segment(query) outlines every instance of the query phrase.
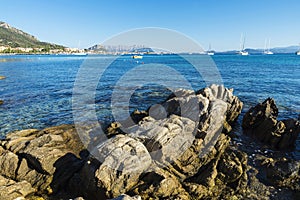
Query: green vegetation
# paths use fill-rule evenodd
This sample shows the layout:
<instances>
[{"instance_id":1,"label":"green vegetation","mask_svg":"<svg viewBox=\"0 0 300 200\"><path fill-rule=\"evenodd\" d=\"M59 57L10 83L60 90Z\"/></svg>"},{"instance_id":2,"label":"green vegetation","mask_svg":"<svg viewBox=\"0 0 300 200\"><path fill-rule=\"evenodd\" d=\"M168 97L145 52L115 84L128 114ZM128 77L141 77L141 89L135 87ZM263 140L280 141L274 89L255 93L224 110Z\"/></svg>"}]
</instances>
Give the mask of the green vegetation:
<instances>
[{"instance_id":1,"label":"green vegetation","mask_svg":"<svg viewBox=\"0 0 300 200\"><path fill-rule=\"evenodd\" d=\"M21 47L26 48L40 48L44 49L44 52L49 52L49 50L54 49L64 49L64 46L53 44L51 44L46 42L42 42L38 40L33 36L29 34L15 28L8 26L10 25L4 26L7 25L3 22L0 22L0 46L8 46L11 48ZM7 49L6 52L11 51L10 49Z\"/></svg>"}]
</instances>

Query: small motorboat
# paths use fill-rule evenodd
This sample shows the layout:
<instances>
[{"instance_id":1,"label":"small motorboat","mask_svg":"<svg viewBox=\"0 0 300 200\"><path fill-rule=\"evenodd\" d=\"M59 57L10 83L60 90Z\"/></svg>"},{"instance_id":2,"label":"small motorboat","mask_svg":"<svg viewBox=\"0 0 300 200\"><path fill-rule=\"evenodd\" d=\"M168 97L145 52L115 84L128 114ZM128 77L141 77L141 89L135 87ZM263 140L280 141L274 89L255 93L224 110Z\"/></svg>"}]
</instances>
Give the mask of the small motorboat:
<instances>
[{"instance_id":1,"label":"small motorboat","mask_svg":"<svg viewBox=\"0 0 300 200\"><path fill-rule=\"evenodd\" d=\"M144 57L141 55L133 55L132 58L135 59L142 59Z\"/></svg>"}]
</instances>

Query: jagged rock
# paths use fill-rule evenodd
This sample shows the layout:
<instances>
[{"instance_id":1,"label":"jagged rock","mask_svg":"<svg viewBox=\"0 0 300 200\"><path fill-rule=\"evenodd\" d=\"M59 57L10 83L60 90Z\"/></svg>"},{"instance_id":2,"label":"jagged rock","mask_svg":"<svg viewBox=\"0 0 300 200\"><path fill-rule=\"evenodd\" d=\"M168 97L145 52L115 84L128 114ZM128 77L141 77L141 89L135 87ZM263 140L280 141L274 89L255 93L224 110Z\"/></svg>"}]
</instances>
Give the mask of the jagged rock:
<instances>
[{"instance_id":1,"label":"jagged rock","mask_svg":"<svg viewBox=\"0 0 300 200\"><path fill-rule=\"evenodd\" d=\"M237 194L242 191L247 187L248 180L247 175L247 159L246 155L239 151L228 148L224 153L216 154L215 158L208 163L204 165L199 169L198 173L189 179L185 180L184 185L187 191L193 199L204 198L228 199L227 196L231 196L233 193Z\"/></svg>"},{"instance_id":2,"label":"jagged rock","mask_svg":"<svg viewBox=\"0 0 300 200\"><path fill-rule=\"evenodd\" d=\"M49 177L31 168L32 167L28 164L27 160L19 156L8 150L3 149L0 145L0 167L1 165L0 175L4 176L13 180L21 181L25 181L25 180L31 184L31 185L37 189L46 189L47 186L43 187L45 183L49 184Z\"/></svg>"},{"instance_id":3,"label":"jagged rock","mask_svg":"<svg viewBox=\"0 0 300 200\"><path fill-rule=\"evenodd\" d=\"M92 167L93 169L97 168L95 174L97 182L96 188L101 189L103 187L107 197L115 197L127 191L133 187L132 192L146 198L150 196L157 198L165 198L174 194L169 192L179 190L178 195L183 197L189 200L189 196L182 187L180 182L196 174L201 167L206 167L211 170L208 164L214 160L217 162L220 157L228 146L230 141L229 137L221 133L224 123L228 118L231 124L234 120L234 113L241 113L242 103L230 93L233 92L222 87L212 86L212 89L207 89L204 97L201 92L195 96L192 91L184 90L179 90L165 102L161 104L162 106L157 105L148 109L147 113L134 113L142 117L134 121L135 125L127 127L121 124L125 122L114 123L110 125L109 132L117 133L117 135L111 138L95 150L100 152L99 167ZM119 149L124 149L123 145L125 141L135 143L145 152L149 153L144 160L147 165L140 170L137 166L129 167L137 172L137 174L132 173L129 177L123 167L132 165L123 163L127 160L133 159L131 155L126 153L121 154ZM160 167L153 171L145 172L150 163L145 161L154 162L154 166ZM216 166L215 164L212 183L217 175ZM242 175L238 174L236 180ZM144 190L148 192L140 194ZM126 148L131 151L132 147ZM237 104L234 107L231 103ZM123 127L126 131L120 130ZM238 158L234 161L238 162ZM163 171L161 167L165 167Z\"/></svg>"},{"instance_id":4,"label":"jagged rock","mask_svg":"<svg viewBox=\"0 0 300 200\"><path fill-rule=\"evenodd\" d=\"M36 191L35 189L31 187L31 184L26 181L15 182L14 180L5 178L1 174L0 177L0 199L7 200L25 199L27 197L34 194Z\"/></svg>"},{"instance_id":5,"label":"jagged rock","mask_svg":"<svg viewBox=\"0 0 300 200\"><path fill-rule=\"evenodd\" d=\"M59 187L63 187L76 170L79 170L83 164L79 159L81 150L84 149L76 133L74 126L68 125L63 125L56 127L48 128L41 131L34 129L19 131L8 134L5 140L1 142L0 151L0 165L3 166L0 170L0 175L16 180L21 181L26 180L35 188L41 193L49 193L56 192Z\"/></svg>"},{"instance_id":6,"label":"jagged rock","mask_svg":"<svg viewBox=\"0 0 300 200\"><path fill-rule=\"evenodd\" d=\"M139 182L136 185L129 193L130 194L136 195L136 194L140 195L143 199L151 199L149 198L156 199L190 199L189 195L182 186L179 180L171 173L161 168L157 167L153 167L148 171L143 174L140 178Z\"/></svg>"},{"instance_id":7,"label":"jagged rock","mask_svg":"<svg viewBox=\"0 0 300 200\"><path fill-rule=\"evenodd\" d=\"M105 189L108 196L116 197L123 193L125 193L138 182L139 177L143 172L147 170L151 163L151 158L145 146L140 142L129 137L125 135L118 135L110 139L100 146L96 148L93 154L101 163L100 168L96 170L95 176L98 180L97 187Z\"/></svg>"},{"instance_id":8,"label":"jagged rock","mask_svg":"<svg viewBox=\"0 0 300 200\"><path fill-rule=\"evenodd\" d=\"M246 155L238 151L227 150L223 155L222 153L220 160L219 160L217 168L219 179L226 183L231 183L235 182L239 179L240 179L243 174L246 170L247 160Z\"/></svg>"},{"instance_id":9,"label":"jagged rock","mask_svg":"<svg viewBox=\"0 0 300 200\"><path fill-rule=\"evenodd\" d=\"M266 173L266 180L273 184L280 187L287 187L297 191L300 192L300 162L284 158L282 158L277 160L271 159L266 160L263 164L264 164Z\"/></svg>"},{"instance_id":10,"label":"jagged rock","mask_svg":"<svg viewBox=\"0 0 300 200\"><path fill-rule=\"evenodd\" d=\"M213 145L219 140L219 150L222 151L227 147L228 141L223 137L219 137L223 128L224 123L228 124L234 122L242 108L242 103L237 97L233 96L232 91L220 86L213 85L196 93L189 90L178 90L159 106L151 110L150 116L143 119L139 124L128 129L131 136L141 140L155 159L166 165L168 161L172 166L168 166L172 172L183 179L196 173L202 165L208 163L214 157L216 152ZM164 112L168 118L162 119L155 116L164 116Z\"/></svg>"},{"instance_id":11,"label":"jagged rock","mask_svg":"<svg viewBox=\"0 0 300 200\"><path fill-rule=\"evenodd\" d=\"M261 141L270 145L274 148L282 149L286 149L294 146L295 142L300 131L300 122L294 119L289 119L281 121L277 121L278 114L278 110L274 100L268 97L264 102L259 104L254 107L250 108L248 112L244 116L242 125L243 129L246 134L252 135Z\"/></svg>"},{"instance_id":12,"label":"jagged rock","mask_svg":"<svg viewBox=\"0 0 300 200\"><path fill-rule=\"evenodd\" d=\"M106 130L106 133L108 137L112 137L112 136L120 134L124 134L124 133L121 129L121 123L118 122L114 122L110 124L109 125Z\"/></svg>"},{"instance_id":13,"label":"jagged rock","mask_svg":"<svg viewBox=\"0 0 300 200\"><path fill-rule=\"evenodd\" d=\"M160 162L167 165L182 154L185 150L191 146L194 139L194 134L196 126L196 123L191 120L187 118L181 117L174 115L172 115L168 118L156 120L149 116L145 118L141 121L139 125L134 126L129 129L130 133L130 136L139 140L144 144L150 154L152 159Z\"/></svg>"},{"instance_id":14,"label":"jagged rock","mask_svg":"<svg viewBox=\"0 0 300 200\"><path fill-rule=\"evenodd\" d=\"M226 88L222 85L217 85L213 84L211 86L198 91L197 94L201 94L205 97L206 97L210 100L217 99L221 100L227 103L226 121L229 123L227 124L231 124L237 120L237 118L241 112L242 110L243 104L238 98L238 97L233 95L233 89L230 89Z\"/></svg>"}]
</instances>

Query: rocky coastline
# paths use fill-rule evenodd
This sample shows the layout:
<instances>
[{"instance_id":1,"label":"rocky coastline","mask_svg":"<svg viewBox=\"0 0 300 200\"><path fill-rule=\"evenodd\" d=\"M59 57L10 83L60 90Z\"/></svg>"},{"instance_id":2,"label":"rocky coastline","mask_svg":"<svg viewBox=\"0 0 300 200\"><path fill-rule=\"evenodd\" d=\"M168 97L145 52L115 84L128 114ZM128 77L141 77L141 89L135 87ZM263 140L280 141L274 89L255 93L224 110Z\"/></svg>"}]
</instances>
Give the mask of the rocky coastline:
<instances>
[{"instance_id":1,"label":"rocky coastline","mask_svg":"<svg viewBox=\"0 0 300 200\"><path fill-rule=\"evenodd\" d=\"M94 127L84 127L86 139L93 148L89 148L78 135L75 125L63 125L39 130L35 129L23 130L10 133L0 143L0 199L10 200L17 199L41 200L68 199L86 200L119 199L223 199L300 199L300 161L286 156L286 151L292 149L300 131L300 122L295 119L277 120L278 110L273 99L269 99L251 108L244 116L242 123L244 135L240 137L232 133L235 126L240 126L236 121L242 111L243 104L238 97L233 95L233 90L217 85L213 85L196 92L185 90L178 90L159 105L155 105L144 111L136 111L132 113L130 119L120 122L113 122L105 128L105 141ZM255 144L255 149L248 146L249 142Z\"/></svg>"}]
</instances>

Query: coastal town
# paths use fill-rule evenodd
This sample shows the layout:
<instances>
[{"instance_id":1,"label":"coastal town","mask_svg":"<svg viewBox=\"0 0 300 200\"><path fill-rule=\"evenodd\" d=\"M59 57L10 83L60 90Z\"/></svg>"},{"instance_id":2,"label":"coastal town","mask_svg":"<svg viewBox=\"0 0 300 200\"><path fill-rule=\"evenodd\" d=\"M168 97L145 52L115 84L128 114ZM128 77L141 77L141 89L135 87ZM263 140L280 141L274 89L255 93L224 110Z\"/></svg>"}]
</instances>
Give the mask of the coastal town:
<instances>
[{"instance_id":1,"label":"coastal town","mask_svg":"<svg viewBox=\"0 0 300 200\"><path fill-rule=\"evenodd\" d=\"M35 48L29 47L13 47L15 48L8 46L0 46L0 54L11 54L15 55L22 54L39 54L70 55L86 55L91 54L108 55L141 54L166 54L170 52L167 52L162 51L156 52L149 48L142 45L119 45L111 46L113 45L106 46L98 44L86 49L85 49L65 47L55 48L53 49L48 46L44 47L39 47Z\"/></svg>"},{"instance_id":2,"label":"coastal town","mask_svg":"<svg viewBox=\"0 0 300 200\"><path fill-rule=\"evenodd\" d=\"M80 53L84 53L85 51L84 49L74 48L67 48L69 47L56 49L51 49L48 47L41 48L23 47L13 47L15 48L8 46L0 46L0 54L67 54Z\"/></svg>"}]
</instances>

